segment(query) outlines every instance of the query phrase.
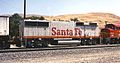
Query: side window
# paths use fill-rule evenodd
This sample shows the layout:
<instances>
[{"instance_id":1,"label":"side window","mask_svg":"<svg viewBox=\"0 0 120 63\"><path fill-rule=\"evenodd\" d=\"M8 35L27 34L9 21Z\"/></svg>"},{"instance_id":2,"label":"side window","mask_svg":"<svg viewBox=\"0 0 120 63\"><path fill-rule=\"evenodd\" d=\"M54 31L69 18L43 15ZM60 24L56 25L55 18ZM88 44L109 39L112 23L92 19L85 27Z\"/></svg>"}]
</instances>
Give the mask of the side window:
<instances>
[{"instance_id":1,"label":"side window","mask_svg":"<svg viewBox=\"0 0 120 63\"><path fill-rule=\"evenodd\" d=\"M25 21L25 26L37 26L37 22L35 22Z\"/></svg>"},{"instance_id":2,"label":"side window","mask_svg":"<svg viewBox=\"0 0 120 63\"><path fill-rule=\"evenodd\" d=\"M88 25L92 26L96 26L94 27L98 26L97 23L91 23Z\"/></svg>"},{"instance_id":3,"label":"side window","mask_svg":"<svg viewBox=\"0 0 120 63\"><path fill-rule=\"evenodd\" d=\"M38 22L38 26L45 27L49 27L49 22Z\"/></svg>"},{"instance_id":4,"label":"side window","mask_svg":"<svg viewBox=\"0 0 120 63\"><path fill-rule=\"evenodd\" d=\"M84 23L82 22L78 22L77 21L76 26L84 26Z\"/></svg>"},{"instance_id":5,"label":"side window","mask_svg":"<svg viewBox=\"0 0 120 63\"><path fill-rule=\"evenodd\" d=\"M26 26L37 27L35 26L40 27L49 27L49 22L35 22L29 21L25 21L25 26L28 27Z\"/></svg>"}]
</instances>

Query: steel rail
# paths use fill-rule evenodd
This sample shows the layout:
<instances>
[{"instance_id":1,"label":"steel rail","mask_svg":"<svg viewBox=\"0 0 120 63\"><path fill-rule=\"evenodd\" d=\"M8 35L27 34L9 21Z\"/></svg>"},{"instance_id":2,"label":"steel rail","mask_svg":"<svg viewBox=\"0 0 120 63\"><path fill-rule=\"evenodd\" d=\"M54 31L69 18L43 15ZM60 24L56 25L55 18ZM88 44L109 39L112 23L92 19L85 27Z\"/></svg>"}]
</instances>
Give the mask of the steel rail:
<instances>
[{"instance_id":1,"label":"steel rail","mask_svg":"<svg viewBox=\"0 0 120 63\"><path fill-rule=\"evenodd\" d=\"M36 51L42 51L55 50L61 50L74 49L86 49L95 48L99 48L112 47L120 47L120 43L119 45L112 44L114 45L97 45L85 46L71 47L55 47L41 48L20 48L6 49L0 50L0 53L4 53L15 52L23 52Z\"/></svg>"}]
</instances>

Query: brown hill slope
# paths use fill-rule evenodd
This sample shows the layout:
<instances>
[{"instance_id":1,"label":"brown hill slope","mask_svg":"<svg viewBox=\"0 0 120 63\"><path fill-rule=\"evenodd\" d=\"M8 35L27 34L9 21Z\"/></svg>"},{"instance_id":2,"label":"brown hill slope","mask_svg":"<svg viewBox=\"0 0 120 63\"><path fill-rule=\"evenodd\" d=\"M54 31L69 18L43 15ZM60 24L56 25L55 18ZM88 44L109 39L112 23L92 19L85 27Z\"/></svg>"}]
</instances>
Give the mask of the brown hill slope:
<instances>
[{"instance_id":1,"label":"brown hill slope","mask_svg":"<svg viewBox=\"0 0 120 63\"><path fill-rule=\"evenodd\" d=\"M109 23L120 23L120 17L110 13L89 13L85 14L69 14L65 15L53 16L43 16L48 20L59 20L66 21L67 19L67 21L71 19L72 18L77 18L80 20L78 21L92 22L98 22L100 27L103 28L106 20L108 24Z\"/></svg>"}]
</instances>

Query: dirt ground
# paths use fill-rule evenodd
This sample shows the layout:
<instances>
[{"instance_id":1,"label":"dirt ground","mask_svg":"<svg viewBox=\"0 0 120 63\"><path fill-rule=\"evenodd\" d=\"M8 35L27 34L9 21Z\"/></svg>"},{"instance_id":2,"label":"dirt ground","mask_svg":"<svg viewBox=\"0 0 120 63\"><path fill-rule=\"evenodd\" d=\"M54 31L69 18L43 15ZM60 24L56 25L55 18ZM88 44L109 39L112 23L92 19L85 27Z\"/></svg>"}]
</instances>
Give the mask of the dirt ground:
<instances>
[{"instance_id":1,"label":"dirt ground","mask_svg":"<svg viewBox=\"0 0 120 63\"><path fill-rule=\"evenodd\" d=\"M120 63L120 49L116 48L109 48L107 49L98 49L92 50L94 49L86 50L76 50L68 51L64 51L60 52L62 51L57 51L57 54L56 52L54 53L49 51L48 53L47 51L45 55L40 55L44 53L40 53L39 51L39 55L37 52L37 54L34 52L28 54L24 53L22 54L26 54L25 56L27 57L23 58L21 57L19 58L20 57L14 58L12 59L14 60L8 59L10 60L4 60L4 62L2 58L2 60L0 63ZM15 57L17 56L13 56L11 57ZM9 54L8 54L9 56L8 57L11 55ZM72 53L67 53L70 52ZM5 53L4 55L6 56ZM18 55L21 56L23 55ZM51 54L52 53L54 54Z\"/></svg>"}]
</instances>

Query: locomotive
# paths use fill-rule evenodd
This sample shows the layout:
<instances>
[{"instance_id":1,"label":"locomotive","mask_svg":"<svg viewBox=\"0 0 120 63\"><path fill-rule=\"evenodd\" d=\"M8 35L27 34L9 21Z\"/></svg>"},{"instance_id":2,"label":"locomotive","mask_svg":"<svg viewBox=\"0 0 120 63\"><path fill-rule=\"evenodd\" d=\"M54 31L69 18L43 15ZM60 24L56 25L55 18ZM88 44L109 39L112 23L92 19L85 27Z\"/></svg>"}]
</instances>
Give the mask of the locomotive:
<instances>
[{"instance_id":1,"label":"locomotive","mask_svg":"<svg viewBox=\"0 0 120 63\"><path fill-rule=\"evenodd\" d=\"M20 27L20 36L22 40L23 46L28 47L46 47L49 45L47 44L56 45L64 45L68 44L73 45L79 45L94 44L100 44L99 34L100 30L97 23L90 23L78 22L70 21L66 22L56 21L51 21L35 20L23 20L25 21L20 21L21 23L19 27Z\"/></svg>"},{"instance_id":2,"label":"locomotive","mask_svg":"<svg viewBox=\"0 0 120 63\"><path fill-rule=\"evenodd\" d=\"M120 42L120 25L118 24L107 24L106 23L105 28L101 29L98 27L98 23L94 22L83 22L67 21L54 21L38 20L21 20L19 26L19 37L16 39L19 41L16 41L16 46L20 47L22 46L27 48L30 47L48 47L50 45L77 45L75 46L82 45L88 45L105 44L119 44ZM0 16L0 47L1 49L5 48L9 48L11 43L9 42L10 40L9 35L10 37L9 30L9 17L7 16Z\"/></svg>"},{"instance_id":3,"label":"locomotive","mask_svg":"<svg viewBox=\"0 0 120 63\"><path fill-rule=\"evenodd\" d=\"M103 43L106 44L119 44L120 42L120 24L106 24L104 29L101 29L101 34L100 35L102 38Z\"/></svg>"}]
</instances>

